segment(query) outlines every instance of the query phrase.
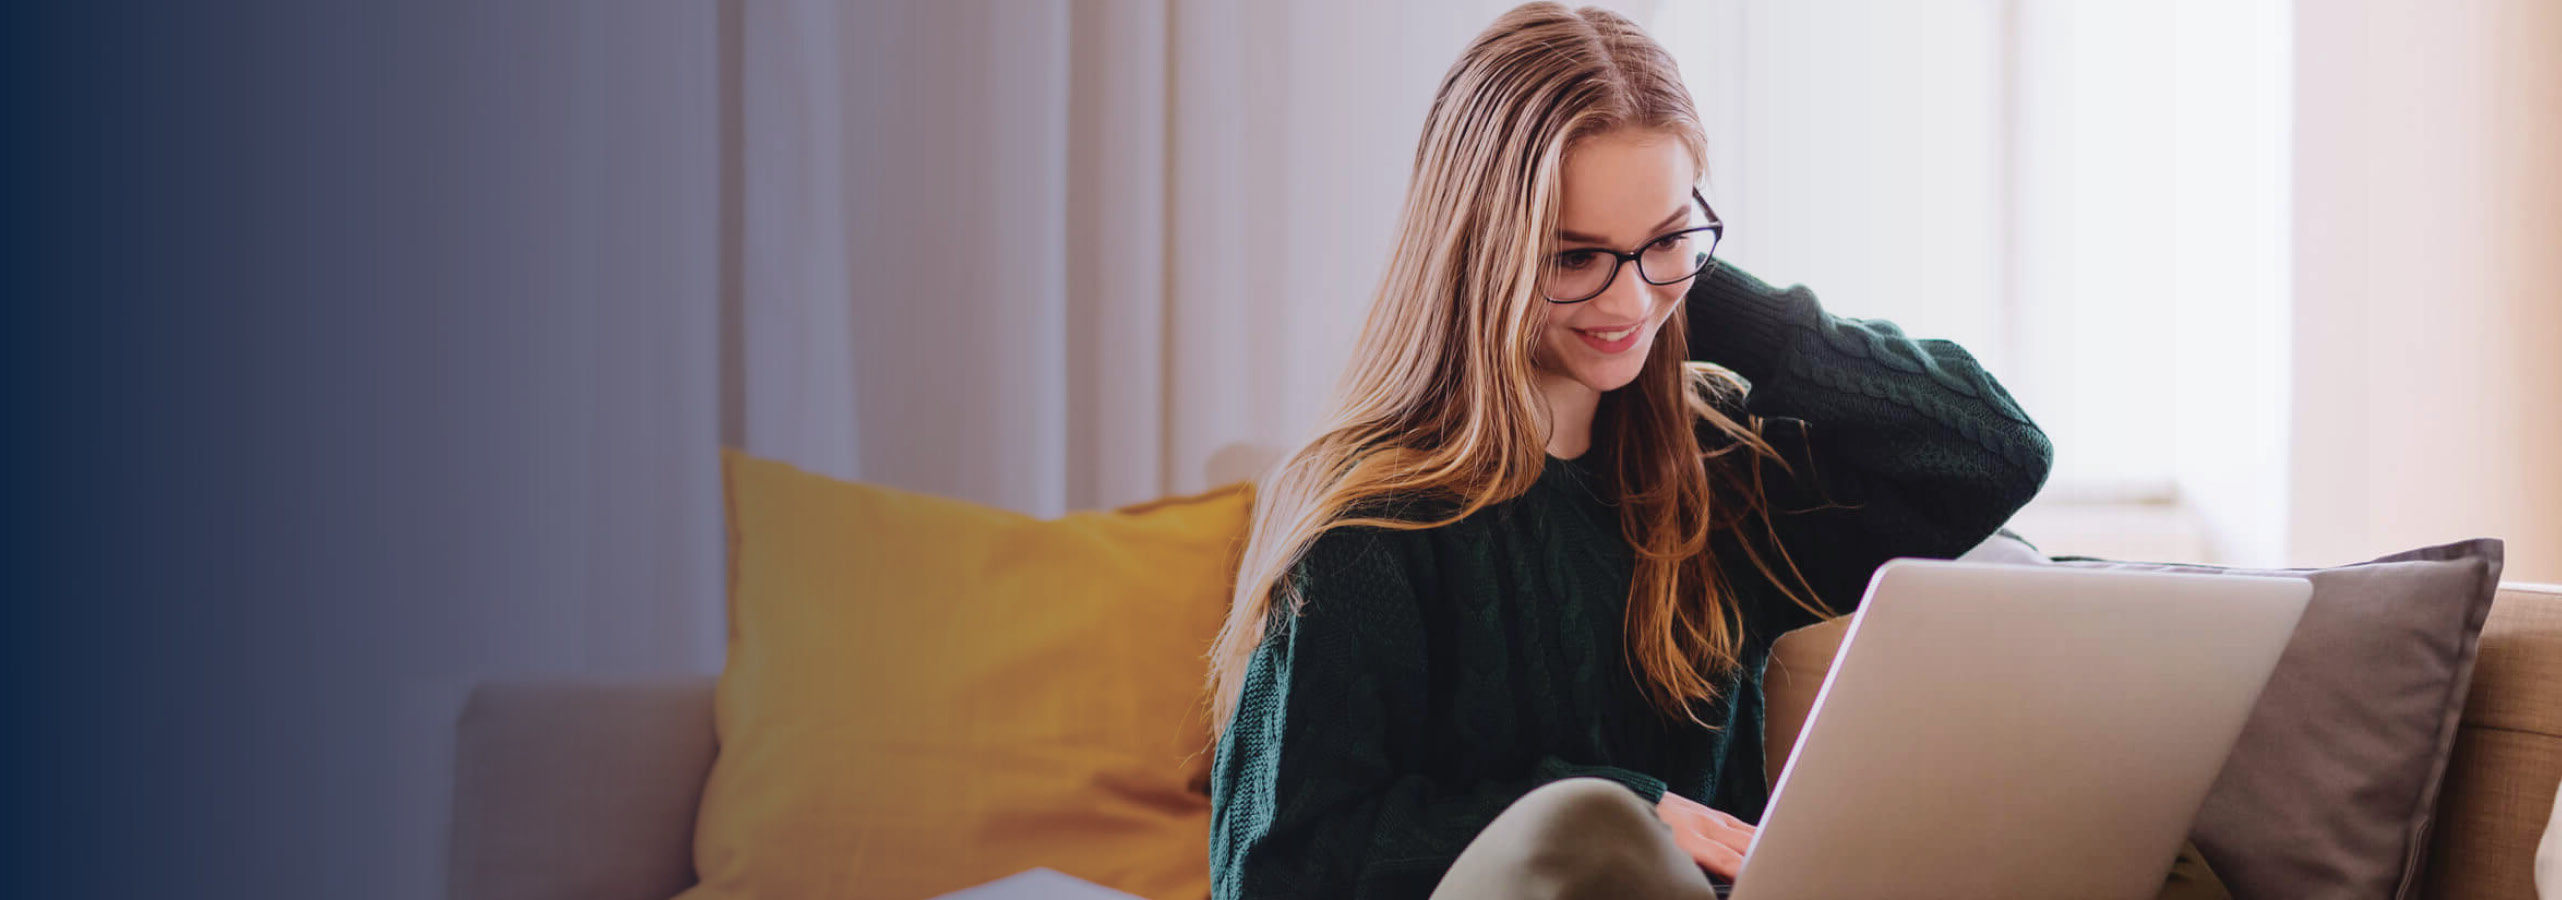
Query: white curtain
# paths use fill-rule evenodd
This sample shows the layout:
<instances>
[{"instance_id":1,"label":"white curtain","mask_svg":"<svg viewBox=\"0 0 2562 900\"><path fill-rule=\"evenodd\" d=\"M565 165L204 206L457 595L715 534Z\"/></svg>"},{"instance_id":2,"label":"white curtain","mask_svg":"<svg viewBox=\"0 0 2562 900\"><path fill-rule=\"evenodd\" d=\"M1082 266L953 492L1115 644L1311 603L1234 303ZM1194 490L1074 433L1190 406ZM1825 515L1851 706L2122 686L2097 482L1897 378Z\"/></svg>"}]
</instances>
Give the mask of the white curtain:
<instances>
[{"instance_id":1,"label":"white curtain","mask_svg":"<svg viewBox=\"0 0 2562 900\"><path fill-rule=\"evenodd\" d=\"M736 329L727 441L820 472L1044 514L1138 501L1244 477L1311 428L1340 371L1385 259L1422 120L1440 76L1474 34L1513 4L1496 0L1371 4L1337 0L1288 4L1170 0L837 4L815 0L734 0L737 115L724 135L736 166L728 296Z\"/></svg>"},{"instance_id":2,"label":"white curtain","mask_svg":"<svg viewBox=\"0 0 2562 900\"><path fill-rule=\"evenodd\" d=\"M2562 55L2562 6L2545 0L2488 0L2459 4L2356 0L2295 8L2294 227L2293 408L2288 553L2303 564L2335 564L2412 546L2475 536L2498 536L2508 543L2504 579L2562 582L2562 253Z\"/></svg>"},{"instance_id":3,"label":"white curtain","mask_svg":"<svg viewBox=\"0 0 2562 900\"><path fill-rule=\"evenodd\" d=\"M819 0L729 0L725 113L724 440L822 472L1044 514L1130 502L1246 476L1271 452L1304 437L1334 385L1384 259L1423 115L1442 71L1511 0L1249 3L1232 0L974 0L840 5ZM2548 572L2557 545L2552 456L2552 269L2530 248L2551 234L2550 118L2503 116L2554 85L2550 5L2502 0L2414 31L2429 40L2380 56L2372 37L2423 7L2378 0L2332 15L2250 27L2287 29L2295 45L2293 234L2295 321L2255 317L2247 333L2216 329L2189 362L2249 354L2273 328L2293 331L2291 387L2231 412L2180 414L2180 430L2211 435L2240 421L2265 436L2287 417L2284 464L2256 437L2246 458L2219 447L2203 482L2182 454L2182 489L2261 498L2244 473L2286 468L2283 516L2263 497L2228 523L2239 556L2325 563L2428 540L2490 532L2511 539L2513 572ZM1861 114L1834 74L1802 68L1892 38L1896 21L1825 31L1778 6L1614 3L1684 53L1735 210L1770 239L1801 231L1815 250L1770 262L1770 277L1808 281L1858 315L1908 315L1887 300L1911 295L1911 260L1886 253L1893 230L1824 224L1806 203L1753 185L1828 171L1955 171L1941 156L1867 157L1817 172L1788 143L1814 119ZM2061 427L2079 410L2126 406L2025 368L2019 386ZM2025 312L1933 324L2000 356L1993 332L2034 326ZM2461 490L2384 492L2393 472L2435 468L2469 473ZM2437 378L2390 379L2364 361L2418 355ZM1998 294L1990 275L1939 272L1929 280ZM2448 373L2465 373L2459 401L2420 398ZM2377 70L2427 88L2385 92L2354 75ZM2399 426L2405 409L2425 409L2458 428ZM1780 250L1739 234L1735 254L1746 262ZM2362 172L2418 174L2379 194Z\"/></svg>"}]
</instances>

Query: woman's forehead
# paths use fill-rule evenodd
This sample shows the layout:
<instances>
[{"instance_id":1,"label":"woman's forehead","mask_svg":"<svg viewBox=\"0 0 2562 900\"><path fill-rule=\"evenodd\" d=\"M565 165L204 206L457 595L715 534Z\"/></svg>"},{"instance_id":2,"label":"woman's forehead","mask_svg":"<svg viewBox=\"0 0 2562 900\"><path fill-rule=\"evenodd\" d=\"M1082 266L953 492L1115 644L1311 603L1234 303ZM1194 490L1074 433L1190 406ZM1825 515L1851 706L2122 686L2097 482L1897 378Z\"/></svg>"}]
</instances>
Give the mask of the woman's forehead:
<instances>
[{"instance_id":1,"label":"woman's forehead","mask_svg":"<svg viewBox=\"0 0 2562 900\"><path fill-rule=\"evenodd\" d=\"M1696 170L1685 145L1669 136L1642 132L1611 132L1582 141L1564 158L1559 230L1612 241L1635 242L1652 236L1650 230L1687 210Z\"/></svg>"}]
</instances>

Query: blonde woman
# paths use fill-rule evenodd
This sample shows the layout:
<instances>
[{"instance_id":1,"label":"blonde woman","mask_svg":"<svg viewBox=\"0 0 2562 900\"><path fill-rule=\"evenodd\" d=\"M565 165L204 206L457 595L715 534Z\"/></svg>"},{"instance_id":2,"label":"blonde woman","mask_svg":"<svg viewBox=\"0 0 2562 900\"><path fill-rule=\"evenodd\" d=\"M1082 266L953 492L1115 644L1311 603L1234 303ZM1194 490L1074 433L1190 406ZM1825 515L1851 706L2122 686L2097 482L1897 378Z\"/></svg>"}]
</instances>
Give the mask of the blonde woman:
<instances>
[{"instance_id":1,"label":"blonde woman","mask_svg":"<svg viewBox=\"0 0 2562 900\"><path fill-rule=\"evenodd\" d=\"M1850 610L1876 567L1892 556L1954 557L1988 537L2043 485L2052 451L2040 430L1962 348L1912 339L1889 323L1832 316L1803 288L1778 289L1714 258L1723 226L1702 195L1704 132L1670 57L1629 21L1605 10L1532 3L1508 12L1472 43L1444 79L1426 122L1393 256L1329 418L1263 485L1230 616L1212 652L1211 714L1217 729L1210 856L1217 898L1707 897L1736 871L1767 797L1761 753L1760 669L1777 634Z\"/></svg>"}]
</instances>

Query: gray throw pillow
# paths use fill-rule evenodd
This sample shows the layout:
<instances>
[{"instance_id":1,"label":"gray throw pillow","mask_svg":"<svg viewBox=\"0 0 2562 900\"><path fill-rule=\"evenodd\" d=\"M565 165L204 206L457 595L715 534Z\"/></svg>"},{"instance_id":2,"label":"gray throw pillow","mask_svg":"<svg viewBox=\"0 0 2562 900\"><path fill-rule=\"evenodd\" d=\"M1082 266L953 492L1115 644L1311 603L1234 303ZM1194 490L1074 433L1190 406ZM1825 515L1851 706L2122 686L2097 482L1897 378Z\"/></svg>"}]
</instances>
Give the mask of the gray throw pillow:
<instances>
[{"instance_id":1,"label":"gray throw pillow","mask_svg":"<svg viewBox=\"0 0 2562 900\"><path fill-rule=\"evenodd\" d=\"M2127 570L2302 574L2315 585L2310 603L2195 822L2192 839L2238 900L2379 900L2417 897L2429 827L2469 687L2479 639L2501 573L2503 545L2499 540L2479 539L2400 553L2364 563L2321 569L2264 570L2058 558L2056 564Z\"/></svg>"}]
</instances>

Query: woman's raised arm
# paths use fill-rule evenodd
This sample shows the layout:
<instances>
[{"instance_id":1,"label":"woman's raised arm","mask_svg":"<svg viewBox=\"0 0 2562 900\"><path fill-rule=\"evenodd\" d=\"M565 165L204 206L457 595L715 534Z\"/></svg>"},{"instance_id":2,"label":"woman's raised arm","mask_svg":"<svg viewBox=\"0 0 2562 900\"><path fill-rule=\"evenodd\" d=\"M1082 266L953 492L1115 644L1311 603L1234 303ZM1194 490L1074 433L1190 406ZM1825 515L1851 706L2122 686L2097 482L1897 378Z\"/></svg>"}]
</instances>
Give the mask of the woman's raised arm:
<instances>
[{"instance_id":1,"label":"woman's raised arm","mask_svg":"<svg viewBox=\"0 0 2562 900\"><path fill-rule=\"evenodd\" d=\"M1966 350L1950 341L1909 338L1892 322L1833 316L1802 285L1779 289L1721 261L1694 283L1685 297L1689 356L1729 368L1750 382L1740 411L1766 419L1764 436L1788 461L1792 471L1763 467L1773 529L1795 565L1834 612L1851 612L1876 568L1895 556L1954 558L1990 536L2041 489L2052 465L2052 447L2043 432ZM1813 621L1800 610L1772 611L1771 633Z\"/></svg>"}]
</instances>

